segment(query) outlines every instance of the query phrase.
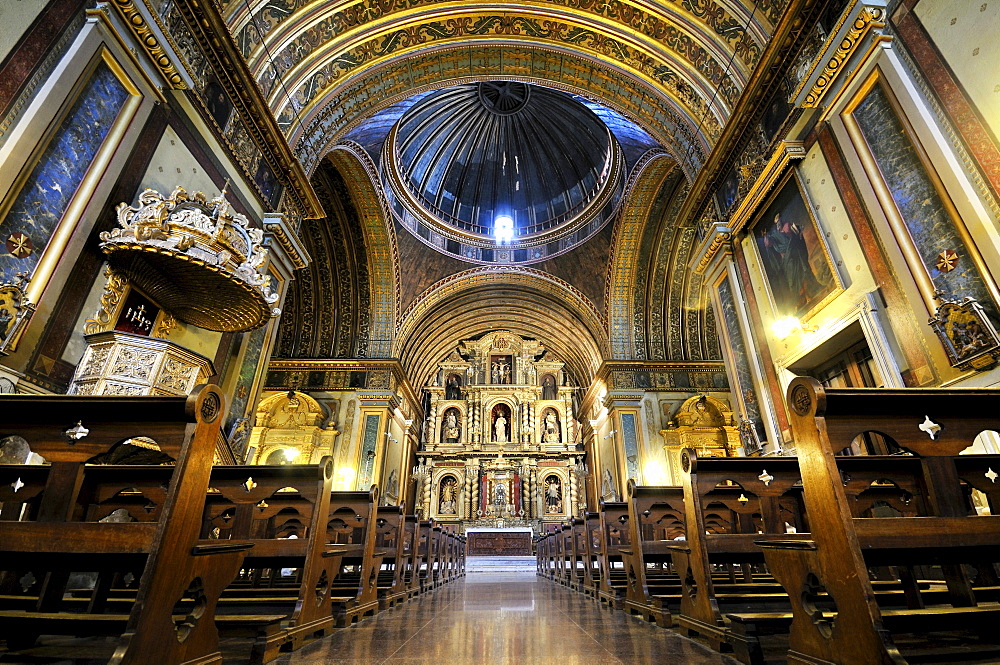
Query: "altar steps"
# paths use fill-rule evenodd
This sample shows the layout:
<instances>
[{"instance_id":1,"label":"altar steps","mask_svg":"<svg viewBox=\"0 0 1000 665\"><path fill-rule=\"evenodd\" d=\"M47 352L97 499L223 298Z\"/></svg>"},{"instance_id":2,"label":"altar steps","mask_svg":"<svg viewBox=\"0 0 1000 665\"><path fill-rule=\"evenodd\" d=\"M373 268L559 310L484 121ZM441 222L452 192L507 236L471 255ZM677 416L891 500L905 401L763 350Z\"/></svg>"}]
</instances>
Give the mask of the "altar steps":
<instances>
[{"instance_id":1,"label":"altar steps","mask_svg":"<svg viewBox=\"0 0 1000 665\"><path fill-rule=\"evenodd\" d=\"M493 573L520 573L535 574L537 561L535 556L468 556L466 560L466 574Z\"/></svg>"}]
</instances>

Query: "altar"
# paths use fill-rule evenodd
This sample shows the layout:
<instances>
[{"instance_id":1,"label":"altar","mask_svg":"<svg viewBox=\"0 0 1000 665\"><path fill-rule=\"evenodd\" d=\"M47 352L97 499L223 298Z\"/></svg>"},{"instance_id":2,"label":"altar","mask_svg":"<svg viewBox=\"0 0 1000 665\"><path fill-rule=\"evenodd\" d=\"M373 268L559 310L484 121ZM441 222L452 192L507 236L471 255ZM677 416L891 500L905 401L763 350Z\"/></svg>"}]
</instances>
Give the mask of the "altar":
<instances>
[{"instance_id":1,"label":"altar","mask_svg":"<svg viewBox=\"0 0 1000 665\"><path fill-rule=\"evenodd\" d=\"M467 544L467 556L532 556L532 529L528 527L516 528L497 529L473 528L466 530Z\"/></svg>"}]
</instances>

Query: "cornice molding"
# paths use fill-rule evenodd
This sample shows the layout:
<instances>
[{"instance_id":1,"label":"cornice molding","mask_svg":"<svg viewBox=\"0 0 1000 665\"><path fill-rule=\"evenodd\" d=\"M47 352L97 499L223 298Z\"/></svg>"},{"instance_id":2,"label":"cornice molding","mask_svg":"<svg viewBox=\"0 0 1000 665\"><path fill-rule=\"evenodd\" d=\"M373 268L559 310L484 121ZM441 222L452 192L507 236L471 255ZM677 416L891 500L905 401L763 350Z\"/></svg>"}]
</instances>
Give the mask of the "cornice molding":
<instances>
[{"instance_id":1,"label":"cornice molding","mask_svg":"<svg viewBox=\"0 0 1000 665\"><path fill-rule=\"evenodd\" d=\"M264 151L264 156L275 175L304 217L319 218L325 214L304 170L287 143L215 5L207 0L175 0L176 6L207 55L220 82L226 90L252 137Z\"/></svg>"}]
</instances>

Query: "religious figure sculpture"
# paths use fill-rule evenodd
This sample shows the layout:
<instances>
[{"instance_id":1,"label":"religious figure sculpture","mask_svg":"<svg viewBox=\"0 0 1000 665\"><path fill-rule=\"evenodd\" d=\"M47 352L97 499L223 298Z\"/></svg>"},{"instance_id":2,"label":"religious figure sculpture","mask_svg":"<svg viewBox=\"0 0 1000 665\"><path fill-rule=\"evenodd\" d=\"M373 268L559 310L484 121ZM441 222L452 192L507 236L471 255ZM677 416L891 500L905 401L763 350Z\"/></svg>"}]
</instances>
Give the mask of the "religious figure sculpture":
<instances>
[{"instance_id":1,"label":"religious figure sculpture","mask_svg":"<svg viewBox=\"0 0 1000 665\"><path fill-rule=\"evenodd\" d=\"M491 376L493 384L500 384L500 362L494 362L491 366Z\"/></svg>"},{"instance_id":2,"label":"religious figure sculpture","mask_svg":"<svg viewBox=\"0 0 1000 665\"><path fill-rule=\"evenodd\" d=\"M456 506L457 484L455 478L450 476L442 482L440 492L439 514L446 515L452 515L456 514Z\"/></svg>"},{"instance_id":3,"label":"religious figure sculpture","mask_svg":"<svg viewBox=\"0 0 1000 665\"><path fill-rule=\"evenodd\" d=\"M459 441L461 432L458 422L457 415L453 409L449 409L445 417L442 430L443 438L444 442L454 443Z\"/></svg>"},{"instance_id":4,"label":"religious figure sculpture","mask_svg":"<svg viewBox=\"0 0 1000 665\"><path fill-rule=\"evenodd\" d=\"M507 497L507 488L505 484L501 482L495 484L494 495L494 504L502 510L502 509L506 507L508 502Z\"/></svg>"},{"instance_id":5,"label":"religious figure sculpture","mask_svg":"<svg viewBox=\"0 0 1000 665\"><path fill-rule=\"evenodd\" d=\"M560 481L555 477L550 475L546 489L546 514L558 514L563 512Z\"/></svg>"},{"instance_id":6,"label":"religious figure sculpture","mask_svg":"<svg viewBox=\"0 0 1000 665\"><path fill-rule=\"evenodd\" d=\"M604 470L602 494L605 497L617 498L617 494L614 488L614 481L610 469L606 467Z\"/></svg>"},{"instance_id":7,"label":"religious figure sculpture","mask_svg":"<svg viewBox=\"0 0 1000 665\"><path fill-rule=\"evenodd\" d=\"M497 416L494 422L494 440L498 443L507 443L507 434L506 430L507 420L501 411Z\"/></svg>"},{"instance_id":8,"label":"religious figure sculpture","mask_svg":"<svg viewBox=\"0 0 1000 665\"><path fill-rule=\"evenodd\" d=\"M556 413L553 410L549 410L544 418L543 429L543 443L560 443L560 433L558 421Z\"/></svg>"},{"instance_id":9,"label":"religious figure sculpture","mask_svg":"<svg viewBox=\"0 0 1000 665\"><path fill-rule=\"evenodd\" d=\"M542 400L553 400L557 399L557 392L555 380L553 376L549 374L544 377L542 385Z\"/></svg>"},{"instance_id":10,"label":"religious figure sculpture","mask_svg":"<svg viewBox=\"0 0 1000 665\"><path fill-rule=\"evenodd\" d=\"M445 400L461 400L461 382L457 375L452 374L447 377L445 385Z\"/></svg>"}]
</instances>

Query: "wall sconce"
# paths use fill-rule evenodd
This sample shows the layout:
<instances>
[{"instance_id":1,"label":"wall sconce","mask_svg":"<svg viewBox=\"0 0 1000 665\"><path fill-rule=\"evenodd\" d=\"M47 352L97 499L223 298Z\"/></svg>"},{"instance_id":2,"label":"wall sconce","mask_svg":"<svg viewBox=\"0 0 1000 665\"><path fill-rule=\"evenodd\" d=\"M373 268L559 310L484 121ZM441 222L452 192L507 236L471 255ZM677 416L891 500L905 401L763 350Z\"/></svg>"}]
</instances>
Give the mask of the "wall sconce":
<instances>
[{"instance_id":1,"label":"wall sconce","mask_svg":"<svg viewBox=\"0 0 1000 665\"><path fill-rule=\"evenodd\" d=\"M299 456L300 452L298 449L290 448L286 448L284 451L284 456L287 464L291 464Z\"/></svg>"},{"instance_id":2,"label":"wall sconce","mask_svg":"<svg viewBox=\"0 0 1000 665\"><path fill-rule=\"evenodd\" d=\"M813 333L817 331L817 327L804 323L795 317L791 316L776 320L772 324L772 331L776 338L783 339L796 332L801 332Z\"/></svg>"}]
</instances>

